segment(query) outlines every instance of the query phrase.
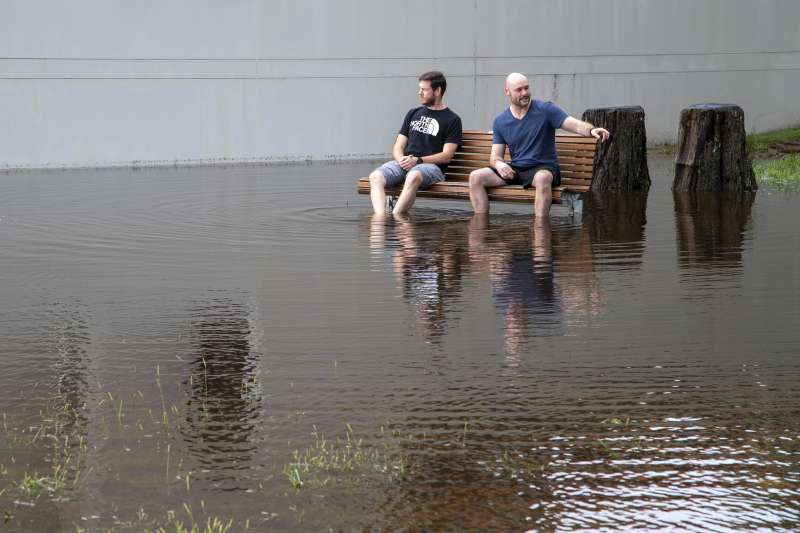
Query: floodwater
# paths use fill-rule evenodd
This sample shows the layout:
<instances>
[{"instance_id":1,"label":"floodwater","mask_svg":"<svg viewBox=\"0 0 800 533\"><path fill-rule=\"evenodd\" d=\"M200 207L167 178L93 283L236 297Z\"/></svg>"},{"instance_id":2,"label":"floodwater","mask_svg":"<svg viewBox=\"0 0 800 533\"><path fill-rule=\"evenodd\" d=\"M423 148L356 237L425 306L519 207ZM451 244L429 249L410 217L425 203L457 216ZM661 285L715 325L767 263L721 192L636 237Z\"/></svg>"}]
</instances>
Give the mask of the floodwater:
<instances>
[{"instance_id":1,"label":"floodwater","mask_svg":"<svg viewBox=\"0 0 800 533\"><path fill-rule=\"evenodd\" d=\"M771 190L730 198L672 195L670 159L652 158L650 195L606 195L589 201L580 220L554 206L550 223L531 227L530 207L500 207L487 219L473 218L466 204L419 202L408 219L374 219L366 197L356 195L354 177L368 174L372 163L297 166L24 172L0 174L0 531L137 531L198 526L214 531L597 531L661 529L679 531L799 531L800 516L800 195Z\"/></svg>"}]
</instances>

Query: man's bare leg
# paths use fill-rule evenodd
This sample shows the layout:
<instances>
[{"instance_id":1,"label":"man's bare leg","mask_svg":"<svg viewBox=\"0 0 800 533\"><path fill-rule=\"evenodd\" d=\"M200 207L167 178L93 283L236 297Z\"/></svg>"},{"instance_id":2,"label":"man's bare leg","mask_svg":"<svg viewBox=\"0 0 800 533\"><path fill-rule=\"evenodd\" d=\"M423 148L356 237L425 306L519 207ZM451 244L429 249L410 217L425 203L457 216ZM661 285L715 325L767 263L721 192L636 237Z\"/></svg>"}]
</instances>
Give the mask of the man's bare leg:
<instances>
[{"instance_id":1,"label":"man's bare leg","mask_svg":"<svg viewBox=\"0 0 800 533\"><path fill-rule=\"evenodd\" d=\"M386 180L382 173L376 170L369 175L370 185L370 196L373 207L374 213L380 215L385 214L386 208L386 197L385 190Z\"/></svg>"},{"instance_id":2,"label":"man's bare leg","mask_svg":"<svg viewBox=\"0 0 800 533\"><path fill-rule=\"evenodd\" d=\"M489 213L489 201L486 187L496 187L505 184L504 180L497 176L491 168L486 167L471 172L469 178L469 184L470 200L475 213Z\"/></svg>"},{"instance_id":3,"label":"man's bare leg","mask_svg":"<svg viewBox=\"0 0 800 533\"><path fill-rule=\"evenodd\" d=\"M533 237L532 241L533 247L533 257L537 267L544 265L549 266L552 256L552 232L549 217L535 217L533 225Z\"/></svg>"},{"instance_id":4,"label":"man's bare leg","mask_svg":"<svg viewBox=\"0 0 800 533\"><path fill-rule=\"evenodd\" d=\"M539 170L535 175L533 180L536 192L535 197L534 212L536 217L548 217L552 201L552 186L553 176L551 172L547 170Z\"/></svg>"},{"instance_id":5,"label":"man's bare leg","mask_svg":"<svg viewBox=\"0 0 800 533\"><path fill-rule=\"evenodd\" d=\"M422 183L422 175L419 171L413 170L407 173L402 191L395 205L393 213L402 214L407 212L412 207L415 200L417 191Z\"/></svg>"},{"instance_id":6,"label":"man's bare leg","mask_svg":"<svg viewBox=\"0 0 800 533\"><path fill-rule=\"evenodd\" d=\"M373 253L385 250L385 239L387 215L383 213L376 213L372 215L370 223L370 229L369 240L370 248Z\"/></svg>"},{"instance_id":7,"label":"man's bare leg","mask_svg":"<svg viewBox=\"0 0 800 533\"><path fill-rule=\"evenodd\" d=\"M489 228L489 214L475 212L468 226L468 256L471 262L477 265L487 265L488 252L487 235Z\"/></svg>"}]
</instances>

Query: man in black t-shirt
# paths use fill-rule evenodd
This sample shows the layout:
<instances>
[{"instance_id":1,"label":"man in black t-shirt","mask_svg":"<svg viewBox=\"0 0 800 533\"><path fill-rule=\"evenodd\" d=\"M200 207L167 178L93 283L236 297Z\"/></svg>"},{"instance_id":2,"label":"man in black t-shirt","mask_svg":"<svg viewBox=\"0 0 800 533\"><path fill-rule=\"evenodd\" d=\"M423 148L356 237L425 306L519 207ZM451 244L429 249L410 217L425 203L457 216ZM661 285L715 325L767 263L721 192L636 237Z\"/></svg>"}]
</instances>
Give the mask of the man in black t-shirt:
<instances>
[{"instance_id":1,"label":"man in black t-shirt","mask_svg":"<svg viewBox=\"0 0 800 533\"><path fill-rule=\"evenodd\" d=\"M444 173L461 141L462 131L461 118L441 102L446 89L446 78L440 71L430 71L419 76L419 96L422 106L412 109L406 114L392 151L394 159L384 164L370 174L370 195L375 214L384 214L386 209L386 187L393 188L403 183L403 189L394 208L394 213L401 214L407 212L413 204L418 190L427 188L436 183L445 179Z\"/></svg>"}]
</instances>

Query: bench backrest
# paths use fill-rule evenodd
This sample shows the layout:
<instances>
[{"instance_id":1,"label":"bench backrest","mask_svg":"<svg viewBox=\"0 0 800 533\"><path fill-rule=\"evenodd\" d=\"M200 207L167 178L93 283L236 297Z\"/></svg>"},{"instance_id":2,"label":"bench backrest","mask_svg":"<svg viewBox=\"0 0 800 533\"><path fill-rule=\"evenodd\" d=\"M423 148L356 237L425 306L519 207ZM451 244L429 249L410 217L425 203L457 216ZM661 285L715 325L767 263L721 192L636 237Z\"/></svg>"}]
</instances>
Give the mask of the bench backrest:
<instances>
[{"instance_id":1,"label":"bench backrest","mask_svg":"<svg viewBox=\"0 0 800 533\"><path fill-rule=\"evenodd\" d=\"M556 134L556 149L562 176L562 187L566 189L581 192L588 191L591 185L596 145L596 139L567 134ZM449 181L468 181L470 172L474 170L488 165L492 142L492 136L491 132L475 130L463 130L462 144L449 165L445 178ZM510 156L507 150L504 159L509 160Z\"/></svg>"}]
</instances>

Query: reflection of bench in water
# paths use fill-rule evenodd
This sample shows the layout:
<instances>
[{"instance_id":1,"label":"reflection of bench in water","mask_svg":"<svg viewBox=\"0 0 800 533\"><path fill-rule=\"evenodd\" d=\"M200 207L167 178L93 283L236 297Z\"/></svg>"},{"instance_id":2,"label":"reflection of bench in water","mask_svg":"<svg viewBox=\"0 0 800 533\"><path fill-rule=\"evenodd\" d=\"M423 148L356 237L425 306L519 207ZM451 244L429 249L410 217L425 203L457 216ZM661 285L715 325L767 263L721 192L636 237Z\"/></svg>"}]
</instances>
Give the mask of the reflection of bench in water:
<instances>
[{"instance_id":1,"label":"reflection of bench in water","mask_svg":"<svg viewBox=\"0 0 800 533\"><path fill-rule=\"evenodd\" d=\"M557 153L562 175L561 185L553 188L553 202L562 204L577 212L582 210L581 196L590 189L594 172L594 160L596 148L596 139L566 134L557 134L556 139ZM417 197L426 198L456 200L469 200L469 175L471 171L488 166L492 140L491 132L464 130L462 144L449 165L445 181L436 184L426 190L418 192ZM519 184L488 189L489 200L499 202L534 203L535 189L524 189ZM361 178L358 182L358 193L363 194L370 194L369 178ZM387 195L391 197L399 196L403 186L393 189L387 189ZM511 159L507 150L505 159Z\"/></svg>"}]
</instances>

